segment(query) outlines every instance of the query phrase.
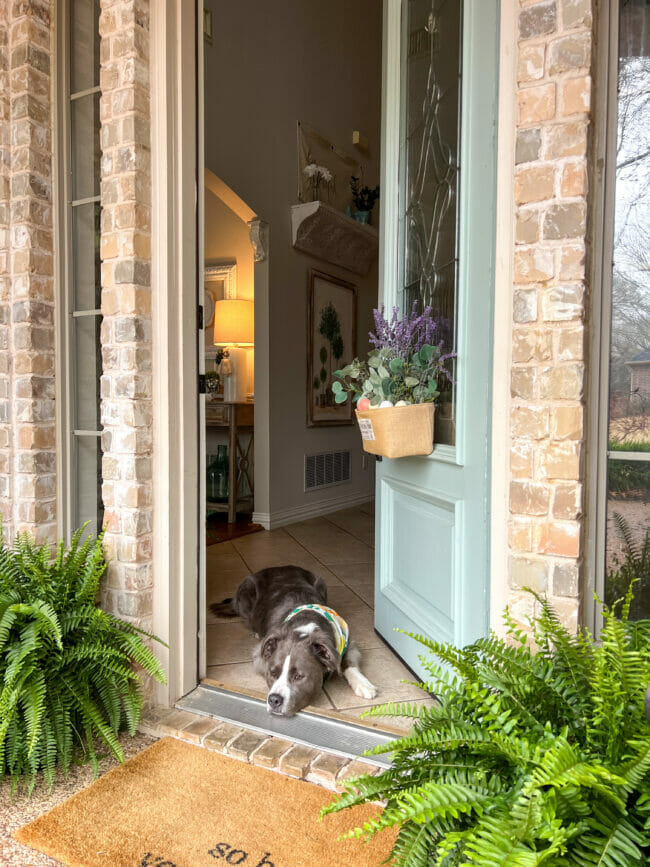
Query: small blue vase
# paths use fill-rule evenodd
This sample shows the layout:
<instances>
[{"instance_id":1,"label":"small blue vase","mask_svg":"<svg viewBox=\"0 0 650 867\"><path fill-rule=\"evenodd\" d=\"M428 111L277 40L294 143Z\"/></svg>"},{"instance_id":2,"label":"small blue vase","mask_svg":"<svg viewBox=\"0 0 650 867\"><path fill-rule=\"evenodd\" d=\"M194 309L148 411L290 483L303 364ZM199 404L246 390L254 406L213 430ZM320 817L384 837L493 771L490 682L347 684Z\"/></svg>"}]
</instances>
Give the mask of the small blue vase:
<instances>
[{"instance_id":1,"label":"small blue vase","mask_svg":"<svg viewBox=\"0 0 650 867\"><path fill-rule=\"evenodd\" d=\"M370 211L363 211L357 210L352 216L358 223L368 224L370 216Z\"/></svg>"}]
</instances>

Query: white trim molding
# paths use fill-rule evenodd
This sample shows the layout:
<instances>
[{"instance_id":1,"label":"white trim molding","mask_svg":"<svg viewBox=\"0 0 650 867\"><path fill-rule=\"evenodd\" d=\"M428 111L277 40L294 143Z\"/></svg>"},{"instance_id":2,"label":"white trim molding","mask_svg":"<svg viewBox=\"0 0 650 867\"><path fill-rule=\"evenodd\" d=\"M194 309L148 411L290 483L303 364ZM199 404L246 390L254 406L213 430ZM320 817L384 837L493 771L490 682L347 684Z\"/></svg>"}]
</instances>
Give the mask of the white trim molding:
<instances>
[{"instance_id":1,"label":"white trim molding","mask_svg":"<svg viewBox=\"0 0 650 867\"><path fill-rule=\"evenodd\" d=\"M186 541L198 539L198 507L199 473L197 441L198 415L197 386L198 366L196 318L197 302L196 140L196 44L195 21L183 0L163 0L151 6L152 283L153 365L153 434L154 490L153 567L154 571L153 632L169 646L156 649L167 672L167 685L157 687L156 701L168 706L197 685L198 549Z\"/></svg>"},{"instance_id":2,"label":"white trim molding","mask_svg":"<svg viewBox=\"0 0 650 867\"><path fill-rule=\"evenodd\" d=\"M271 530L297 522L326 515L342 509L353 508L372 501L373 497L370 497L367 491L354 495L343 496L332 499L315 501L286 509L275 510L271 512L254 512L252 518L253 523L261 524L267 530Z\"/></svg>"},{"instance_id":3,"label":"white trim molding","mask_svg":"<svg viewBox=\"0 0 650 867\"><path fill-rule=\"evenodd\" d=\"M510 402L510 375L512 351L512 296L515 226L514 179L516 123L516 76L518 47L517 38L518 16L520 8L519 0L501 0L500 15L497 174L497 196L493 322L491 465L490 516L490 628L497 632L503 631L502 615L508 599L508 503L510 468L509 436Z\"/></svg>"}]
</instances>

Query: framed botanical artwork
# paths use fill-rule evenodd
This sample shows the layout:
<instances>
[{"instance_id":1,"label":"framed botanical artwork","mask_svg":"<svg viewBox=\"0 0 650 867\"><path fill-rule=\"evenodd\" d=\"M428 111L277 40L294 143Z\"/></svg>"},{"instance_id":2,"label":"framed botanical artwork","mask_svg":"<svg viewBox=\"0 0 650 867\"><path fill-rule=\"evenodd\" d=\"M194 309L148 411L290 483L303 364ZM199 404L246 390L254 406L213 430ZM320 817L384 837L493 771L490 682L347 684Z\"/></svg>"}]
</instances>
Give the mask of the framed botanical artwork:
<instances>
[{"instance_id":1,"label":"framed botanical artwork","mask_svg":"<svg viewBox=\"0 0 650 867\"><path fill-rule=\"evenodd\" d=\"M331 388L334 372L352 361L356 354L357 289L355 285L323 272L311 269L309 273L307 383L307 423L309 427L354 424L353 406L350 399L342 404L336 404Z\"/></svg>"}]
</instances>

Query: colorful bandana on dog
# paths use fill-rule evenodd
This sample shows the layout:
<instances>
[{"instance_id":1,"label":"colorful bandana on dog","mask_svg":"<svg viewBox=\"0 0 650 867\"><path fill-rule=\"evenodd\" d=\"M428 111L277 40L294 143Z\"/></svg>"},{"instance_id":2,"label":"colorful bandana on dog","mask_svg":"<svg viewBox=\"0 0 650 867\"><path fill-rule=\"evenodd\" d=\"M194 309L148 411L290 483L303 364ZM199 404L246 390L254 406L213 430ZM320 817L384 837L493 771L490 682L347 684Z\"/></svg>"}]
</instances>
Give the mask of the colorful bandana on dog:
<instances>
[{"instance_id":1,"label":"colorful bandana on dog","mask_svg":"<svg viewBox=\"0 0 650 867\"><path fill-rule=\"evenodd\" d=\"M285 623L304 610L312 610L324 617L331 623L333 627L339 655L343 657L347 649L348 643L349 629L347 623L339 614L329 607L317 604L305 604L296 608L286 616Z\"/></svg>"}]
</instances>

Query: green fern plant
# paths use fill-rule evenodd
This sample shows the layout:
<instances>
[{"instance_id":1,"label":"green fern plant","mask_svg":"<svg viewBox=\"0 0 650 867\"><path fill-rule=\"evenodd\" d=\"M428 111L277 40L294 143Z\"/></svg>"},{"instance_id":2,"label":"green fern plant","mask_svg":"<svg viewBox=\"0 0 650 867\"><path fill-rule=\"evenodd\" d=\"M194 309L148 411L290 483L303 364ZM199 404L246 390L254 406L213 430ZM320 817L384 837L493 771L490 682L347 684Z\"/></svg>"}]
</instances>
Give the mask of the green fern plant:
<instances>
[{"instance_id":1,"label":"green fern plant","mask_svg":"<svg viewBox=\"0 0 650 867\"><path fill-rule=\"evenodd\" d=\"M28 777L30 792L40 769L51 788L57 763L65 773L73 760L89 760L97 773L98 759L96 744L102 744L121 762L124 755L117 735L124 728L133 735L140 719L142 703L139 676L134 669L134 663L159 682L165 682L164 672L143 639L150 635L98 608L96 601L100 582L106 567L101 537L82 540L83 528L75 533L68 549L60 542L53 559L50 545L37 545L27 534L19 534L11 547L5 544L0 527L0 778L10 774L14 787L21 777Z\"/></svg>"},{"instance_id":2,"label":"green fern plant","mask_svg":"<svg viewBox=\"0 0 650 867\"><path fill-rule=\"evenodd\" d=\"M635 592L630 611L630 619L641 619L650 616L650 528L646 529L645 534L641 540L637 540L626 518L618 512L614 512L614 521L624 548L624 558L615 563L615 568L608 572L605 587L605 603L611 607L626 594L632 583L636 582Z\"/></svg>"},{"instance_id":3,"label":"green fern plant","mask_svg":"<svg viewBox=\"0 0 650 867\"><path fill-rule=\"evenodd\" d=\"M369 716L402 716L414 721L409 734L372 752L395 754L391 767L377 776L358 776L324 812L335 812L360 803L385 801L385 809L362 827L350 831L348 836L368 838L385 828L400 826L390 863L412 867L466 865L524 867L563 865L610 867L639 867L650 863L650 727L644 715L644 695L650 679L650 622L630 622L628 618L632 595L630 589L622 605L619 619L606 607L601 641L597 644L588 633L569 634L546 601L537 597L540 613L533 627L537 652L532 652L526 637L506 612L507 640L492 636L461 649L413 635L430 653L420 658L432 680L419 686L440 700L432 707L393 703L367 712Z\"/></svg>"}]
</instances>

